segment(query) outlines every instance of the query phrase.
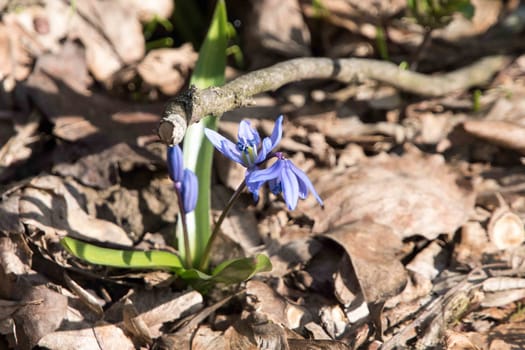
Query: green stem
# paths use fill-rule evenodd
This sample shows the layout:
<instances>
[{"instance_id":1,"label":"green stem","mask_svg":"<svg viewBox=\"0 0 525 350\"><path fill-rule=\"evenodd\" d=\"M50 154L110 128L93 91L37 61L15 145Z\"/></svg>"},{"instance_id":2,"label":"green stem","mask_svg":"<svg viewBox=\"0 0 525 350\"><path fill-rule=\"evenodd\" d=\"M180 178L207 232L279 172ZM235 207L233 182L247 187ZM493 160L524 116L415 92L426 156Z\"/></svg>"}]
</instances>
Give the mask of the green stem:
<instances>
[{"instance_id":1,"label":"green stem","mask_svg":"<svg viewBox=\"0 0 525 350\"><path fill-rule=\"evenodd\" d=\"M202 258L199 268L203 272L208 266L212 247L217 237L220 230L220 226L228 214L236 200L237 200L242 192L246 186L246 180L243 180L231 197L223 211L215 224L213 231L207 244L204 252Z\"/></svg>"},{"instance_id":2,"label":"green stem","mask_svg":"<svg viewBox=\"0 0 525 350\"><path fill-rule=\"evenodd\" d=\"M186 268L191 268L192 266L191 253L190 248L188 231L186 219L186 214L184 209L184 205L181 191L176 187L176 192L178 200L179 212L179 220L181 221L183 236L185 253L184 251L184 257L186 264Z\"/></svg>"}]
</instances>

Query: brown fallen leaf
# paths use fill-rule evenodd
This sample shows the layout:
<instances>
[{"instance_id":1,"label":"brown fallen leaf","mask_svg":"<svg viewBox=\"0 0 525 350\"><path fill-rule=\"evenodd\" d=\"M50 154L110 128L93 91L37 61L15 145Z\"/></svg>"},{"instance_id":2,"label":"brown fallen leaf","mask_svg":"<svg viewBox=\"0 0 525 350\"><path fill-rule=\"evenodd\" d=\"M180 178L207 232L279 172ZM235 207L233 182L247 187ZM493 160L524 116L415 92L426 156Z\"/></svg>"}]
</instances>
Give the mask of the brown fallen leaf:
<instances>
[{"instance_id":1,"label":"brown fallen leaf","mask_svg":"<svg viewBox=\"0 0 525 350\"><path fill-rule=\"evenodd\" d=\"M178 48L170 48L151 50L137 67L138 72L144 81L154 87L158 87L163 94L168 95L175 95L185 85L194 66L198 55L193 49L192 45L188 43Z\"/></svg>"},{"instance_id":2,"label":"brown fallen leaf","mask_svg":"<svg viewBox=\"0 0 525 350\"><path fill-rule=\"evenodd\" d=\"M148 158L148 153L140 152L137 148L124 143L118 143L94 154L81 157L73 164L65 163L59 163L53 168L53 172L63 176L71 176L83 184L92 187L102 189L106 189L120 182L119 171L123 169L128 171L137 166L150 166L154 157Z\"/></svg>"},{"instance_id":3,"label":"brown fallen leaf","mask_svg":"<svg viewBox=\"0 0 525 350\"><path fill-rule=\"evenodd\" d=\"M331 174L318 178L316 184L321 196L325 201L325 211L312 206L308 211L309 216L315 220L313 232L321 233L344 224L364 219L388 226L401 238L417 235L421 235L428 239L435 239L439 234L453 232L466 221L474 205L474 194L469 184L461 184L462 179L448 168L441 156L423 156L415 152L411 152L401 157L386 155L381 155L368 160L336 177Z\"/></svg>"},{"instance_id":4,"label":"brown fallen leaf","mask_svg":"<svg viewBox=\"0 0 525 350\"><path fill-rule=\"evenodd\" d=\"M519 349L525 347L525 342L523 338L523 335L525 331L525 322L516 322L514 323L506 323L495 327L488 333L487 337L487 341L489 346L489 350Z\"/></svg>"},{"instance_id":5,"label":"brown fallen leaf","mask_svg":"<svg viewBox=\"0 0 525 350\"><path fill-rule=\"evenodd\" d=\"M210 349L219 350L225 350L230 349L227 345L229 339L222 332L213 330L208 326L200 326L193 337L191 349L196 350L206 350Z\"/></svg>"},{"instance_id":6,"label":"brown fallen leaf","mask_svg":"<svg viewBox=\"0 0 525 350\"><path fill-rule=\"evenodd\" d=\"M400 240L388 227L370 222L364 221L342 226L330 232L324 236L334 241L343 247L349 256L365 299L369 303L376 303L381 302L399 293L406 284L407 274L402 264L396 256L401 250L402 245ZM348 287L353 289L353 285Z\"/></svg>"},{"instance_id":7,"label":"brown fallen leaf","mask_svg":"<svg viewBox=\"0 0 525 350\"><path fill-rule=\"evenodd\" d=\"M401 241L388 227L368 221L355 222L357 223L342 226L324 236L333 240L343 247L350 258L353 270L348 269L347 274L355 273L362 293L369 310L370 317L376 328L376 337L381 338L383 334L383 322L381 317L383 306L387 299L400 293L407 283L407 273L401 263L396 256L401 250ZM355 277L346 276L342 282L350 282L355 281ZM355 294L355 286L350 284L347 288L351 294ZM355 298L355 302L360 302L359 298ZM340 287L339 296L342 293Z\"/></svg>"},{"instance_id":8,"label":"brown fallen leaf","mask_svg":"<svg viewBox=\"0 0 525 350\"><path fill-rule=\"evenodd\" d=\"M108 221L102 220L89 216L81 207L78 201L65 184L59 177L51 176L36 177L24 188L20 200L20 216L23 223L39 228L56 239L56 235L60 236L69 235L74 237L114 243L129 246L133 243L124 230L118 226Z\"/></svg>"},{"instance_id":9,"label":"brown fallen leaf","mask_svg":"<svg viewBox=\"0 0 525 350\"><path fill-rule=\"evenodd\" d=\"M11 234L20 234L24 233L24 228L20 219L19 212L19 203L20 195L17 193L8 196L1 201L0 202L0 231L8 235Z\"/></svg>"},{"instance_id":10,"label":"brown fallen leaf","mask_svg":"<svg viewBox=\"0 0 525 350\"><path fill-rule=\"evenodd\" d=\"M13 316L14 322L16 327L15 330L19 348L24 349L28 349L32 348L39 343L40 339L56 330L60 325L65 316L68 302L67 297L52 290L42 285L21 291L22 295L21 301L28 303L17 311ZM34 303L37 299L40 303Z\"/></svg>"},{"instance_id":11,"label":"brown fallen leaf","mask_svg":"<svg viewBox=\"0 0 525 350\"><path fill-rule=\"evenodd\" d=\"M240 19L247 23L251 23L244 32L244 50L250 63L250 69L260 68L276 62L279 56L287 58L307 56L311 55L310 44L310 33L302 14L297 0L266 0L255 2L248 12L247 18Z\"/></svg>"},{"instance_id":12,"label":"brown fallen leaf","mask_svg":"<svg viewBox=\"0 0 525 350\"><path fill-rule=\"evenodd\" d=\"M279 325L282 325L289 329L294 329L300 327L309 322L312 318L312 316L306 308L288 301L277 293L265 283L255 280L251 280L247 282L246 290L248 302L258 313L269 321Z\"/></svg>"},{"instance_id":13,"label":"brown fallen leaf","mask_svg":"<svg viewBox=\"0 0 525 350\"><path fill-rule=\"evenodd\" d=\"M91 350L95 349L114 350L134 350L135 346L121 328L111 324L103 324L103 325L75 330L66 330L49 333L42 337L38 343L39 346L51 349L70 350Z\"/></svg>"}]
</instances>

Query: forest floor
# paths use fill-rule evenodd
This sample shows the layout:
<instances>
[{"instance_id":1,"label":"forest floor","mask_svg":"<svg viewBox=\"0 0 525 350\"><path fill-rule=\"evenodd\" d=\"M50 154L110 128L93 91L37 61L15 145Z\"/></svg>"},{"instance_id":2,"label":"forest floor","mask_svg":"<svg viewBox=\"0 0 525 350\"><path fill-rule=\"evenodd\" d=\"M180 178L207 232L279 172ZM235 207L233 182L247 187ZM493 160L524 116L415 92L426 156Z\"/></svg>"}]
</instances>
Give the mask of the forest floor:
<instances>
[{"instance_id":1,"label":"forest floor","mask_svg":"<svg viewBox=\"0 0 525 350\"><path fill-rule=\"evenodd\" d=\"M218 131L234 140L240 120L249 119L262 136L270 136L276 117L284 115L283 138L279 147L309 176L324 203L323 209L311 195L290 212L282 198L264 190L256 204L248 193L242 195L223 224L212 262L263 253L269 256L274 268L238 285L214 288L206 296L184 285L168 272L119 269L90 265L69 255L58 241L66 236L142 250L173 248L178 205L166 167L166 147L156 133L166 101L187 89L198 55L198 44L206 30L215 2L200 2L201 27L193 15L172 29L169 24L183 19L173 1L13 1L3 5L0 27L0 277L0 348L99 349L491 349L525 349L525 230L525 6L518 1L472 0L476 10L472 20L455 13L448 24L432 31L424 46L425 30L410 17L404 1L255 1L248 7L244 1L227 1L229 18L236 28L241 55L229 57L226 80L296 57L364 58L392 62L430 77L457 77L469 66L479 70L462 76L459 88L434 95L364 75L349 84L321 79L296 82L254 97L255 104L224 113ZM243 179L245 169L216 153L212 193L213 221ZM499 63L489 68L476 64L489 56ZM483 83L469 84L477 74L491 75Z\"/></svg>"}]
</instances>

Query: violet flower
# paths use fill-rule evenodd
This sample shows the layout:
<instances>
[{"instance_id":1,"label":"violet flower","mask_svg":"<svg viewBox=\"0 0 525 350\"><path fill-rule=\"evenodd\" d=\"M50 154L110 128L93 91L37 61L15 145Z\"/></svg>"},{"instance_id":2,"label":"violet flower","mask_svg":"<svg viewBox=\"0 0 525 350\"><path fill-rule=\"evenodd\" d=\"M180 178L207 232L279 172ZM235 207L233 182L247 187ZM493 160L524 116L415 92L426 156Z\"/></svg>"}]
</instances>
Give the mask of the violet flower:
<instances>
[{"instance_id":1,"label":"violet flower","mask_svg":"<svg viewBox=\"0 0 525 350\"><path fill-rule=\"evenodd\" d=\"M267 181L271 191L275 194L281 193L289 210L295 210L299 198L305 199L310 191L323 208L323 202L316 191L312 183L304 172L293 164L291 160L285 158L280 151L275 154L278 159L273 165L266 169L256 171L252 176L251 180L257 183L263 183Z\"/></svg>"},{"instance_id":2,"label":"violet flower","mask_svg":"<svg viewBox=\"0 0 525 350\"><path fill-rule=\"evenodd\" d=\"M182 202L184 212L189 213L195 209L198 195L198 181L196 176L190 169L184 169L182 151L179 145L169 146L167 152L167 158L168 172L171 179L174 183L175 189Z\"/></svg>"},{"instance_id":3,"label":"violet flower","mask_svg":"<svg viewBox=\"0 0 525 350\"><path fill-rule=\"evenodd\" d=\"M238 140L235 144L211 129L205 129L205 134L210 141L222 154L247 168L245 179L247 187L257 201L260 187L267 181L271 191L275 194L282 193L289 210L294 210L299 198L305 199L310 191L323 207L323 202L317 193L307 175L293 164L290 160L285 158L281 152L271 153L282 138L282 129L283 115L277 119L271 136L261 139L257 131L252 128L249 121L243 120L240 124L238 134ZM266 169L260 169L261 165L272 157L278 157L277 161L270 167Z\"/></svg>"},{"instance_id":4,"label":"violet flower","mask_svg":"<svg viewBox=\"0 0 525 350\"><path fill-rule=\"evenodd\" d=\"M247 186L257 202L258 198L258 190L262 184L251 180L252 174L259 169L258 166L266 161L272 151L280 141L282 137L282 127L283 117L281 114L276 121L271 136L265 138L261 141L259 133L251 126L250 121L246 120L241 121L238 132L238 140L236 144L211 129L205 129L204 133L215 148L228 158L244 166L247 170L245 177Z\"/></svg>"}]
</instances>

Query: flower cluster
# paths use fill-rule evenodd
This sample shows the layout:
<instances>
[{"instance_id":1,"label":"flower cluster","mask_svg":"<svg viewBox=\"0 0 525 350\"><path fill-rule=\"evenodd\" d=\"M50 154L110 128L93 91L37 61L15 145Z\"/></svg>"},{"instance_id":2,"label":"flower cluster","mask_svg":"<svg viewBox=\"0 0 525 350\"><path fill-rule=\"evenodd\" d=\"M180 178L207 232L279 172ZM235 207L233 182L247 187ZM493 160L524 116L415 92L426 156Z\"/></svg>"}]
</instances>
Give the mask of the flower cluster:
<instances>
[{"instance_id":1,"label":"flower cluster","mask_svg":"<svg viewBox=\"0 0 525 350\"><path fill-rule=\"evenodd\" d=\"M174 146L169 146L167 152L167 162L169 175L174 184L175 189L179 198L179 203L182 203L182 206L185 213L189 213L195 209L198 195L198 181L196 175L191 170L183 168L183 158L180 146L176 145Z\"/></svg>"},{"instance_id":2,"label":"flower cluster","mask_svg":"<svg viewBox=\"0 0 525 350\"><path fill-rule=\"evenodd\" d=\"M211 129L205 129L205 134L210 141L222 154L243 166L247 169L245 178L247 188L253 195L257 201L260 188L266 183L274 194L282 193L287 206L291 210L295 209L299 198L305 199L310 191L322 207L323 203L306 174L296 166L280 152L273 152L282 137L282 128L283 118L281 114L276 121L272 134L261 141L259 134L251 125L249 120L243 120L239 126L237 143L232 142ZM276 162L267 168L261 169L265 162L272 158L276 158Z\"/></svg>"}]
</instances>

